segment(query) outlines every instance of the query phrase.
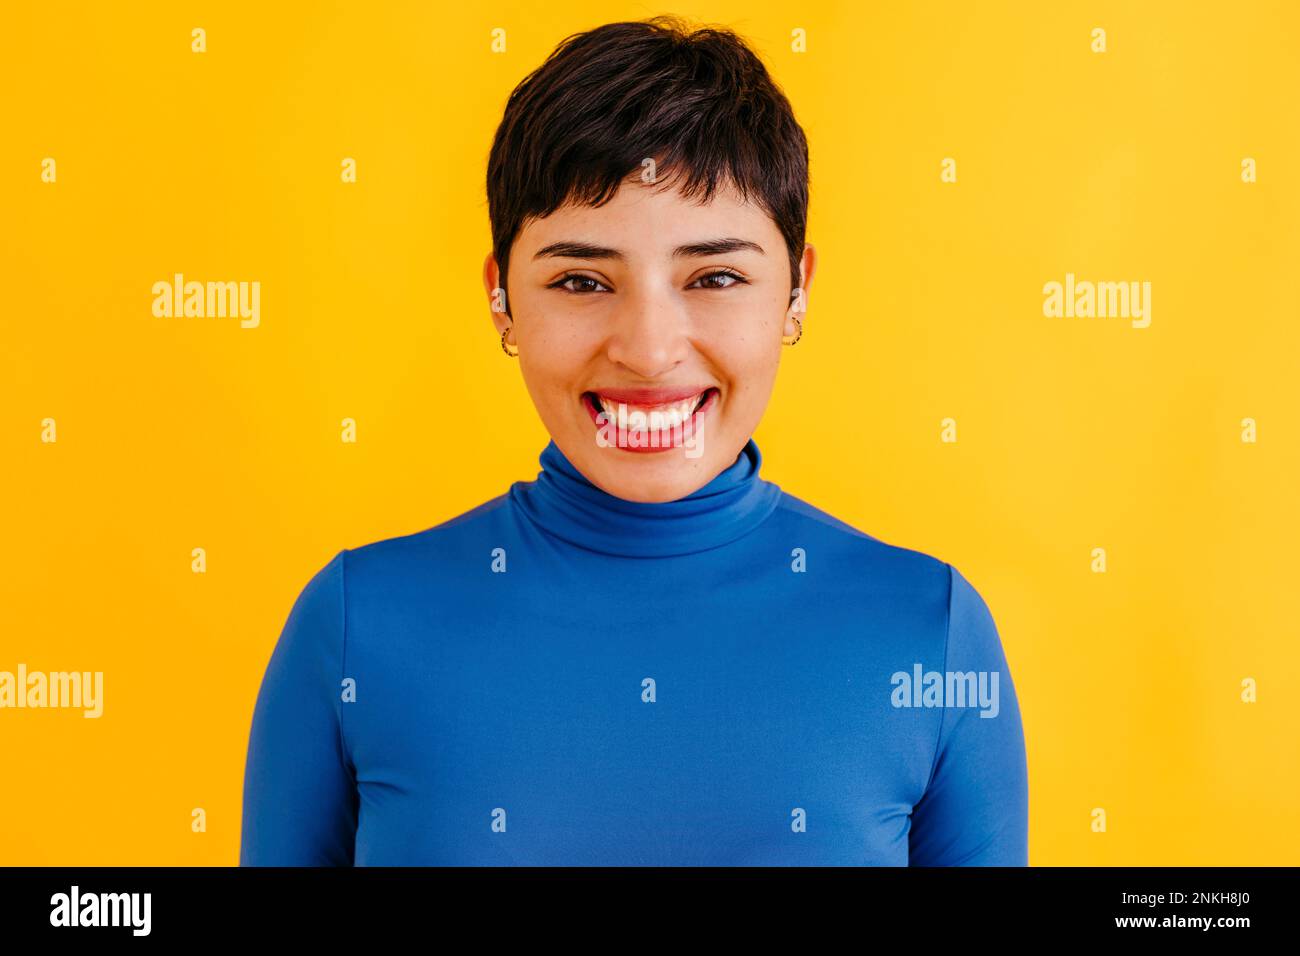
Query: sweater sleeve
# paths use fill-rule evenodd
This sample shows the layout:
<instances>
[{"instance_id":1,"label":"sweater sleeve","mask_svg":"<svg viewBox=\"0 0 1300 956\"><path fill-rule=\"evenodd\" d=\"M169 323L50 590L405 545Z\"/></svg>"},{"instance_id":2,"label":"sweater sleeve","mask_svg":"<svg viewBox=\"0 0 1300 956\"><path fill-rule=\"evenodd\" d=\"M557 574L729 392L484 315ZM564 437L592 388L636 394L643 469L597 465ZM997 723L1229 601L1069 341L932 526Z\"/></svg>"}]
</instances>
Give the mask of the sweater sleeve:
<instances>
[{"instance_id":1,"label":"sweater sleeve","mask_svg":"<svg viewBox=\"0 0 1300 956\"><path fill-rule=\"evenodd\" d=\"M254 707L245 768L240 866L305 866L352 865L357 821L357 801L354 769L347 758L342 731L342 696L344 633L344 549L312 577L296 599L267 666Z\"/></svg>"},{"instance_id":2,"label":"sweater sleeve","mask_svg":"<svg viewBox=\"0 0 1300 956\"><path fill-rule=\"evenodd\" d=\"M1028 796L1026 752L1018 700L995 623L984 600L956 568L948 564L950 580L945 674L976 672L977 685L989 691L977 706L946 706L942 710L938 743L927 789L913 809L909 843L909 864L924 866L1023 866L1028 864Z\"/></svg>"}]
</instances>

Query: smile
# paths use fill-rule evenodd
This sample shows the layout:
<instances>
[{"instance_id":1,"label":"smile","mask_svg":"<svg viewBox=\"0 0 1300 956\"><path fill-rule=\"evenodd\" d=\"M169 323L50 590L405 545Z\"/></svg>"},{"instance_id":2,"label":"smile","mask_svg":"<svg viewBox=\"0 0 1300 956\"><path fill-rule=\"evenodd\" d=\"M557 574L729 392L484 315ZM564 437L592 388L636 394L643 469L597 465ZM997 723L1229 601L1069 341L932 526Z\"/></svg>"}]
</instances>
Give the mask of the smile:
<instances>
[{"instance_id":1,"label":"smile","mask_svg":"<svg viewBox=\"0 0 1300 956\"><path fill-rule=\"evenodd\" d=\"M680 447L698 433L703 419L717 403L720 393L716 386L698 387L638 389L606 389L582 392L581 400L597 429L611 437L607 444L629 451L651 452Z\"/></svg>"}]
</instances>

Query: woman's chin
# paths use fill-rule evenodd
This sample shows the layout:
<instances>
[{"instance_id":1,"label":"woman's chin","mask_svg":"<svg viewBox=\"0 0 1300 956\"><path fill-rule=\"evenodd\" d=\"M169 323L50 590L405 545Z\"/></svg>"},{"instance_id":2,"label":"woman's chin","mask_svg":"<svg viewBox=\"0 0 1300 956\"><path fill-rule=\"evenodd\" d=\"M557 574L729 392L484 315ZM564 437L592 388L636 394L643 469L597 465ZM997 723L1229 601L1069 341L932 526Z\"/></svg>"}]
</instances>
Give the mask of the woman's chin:
<instances>
[{"instance_id":1,"label":"woman's chin","mask_svg":"<svg viewBox=\"0 0 1300 956\"><path fill-rule=\"evenodd\" d=\"M575 464L593 483L607 492L625 500L650 503L673 501L687 496L707 482L713 476L709 471L712 456L705 454L688 458L686 449L675 447L651 452L637 451L614 446L600 447L593 443Z\"/></svg>"}]
</instances>

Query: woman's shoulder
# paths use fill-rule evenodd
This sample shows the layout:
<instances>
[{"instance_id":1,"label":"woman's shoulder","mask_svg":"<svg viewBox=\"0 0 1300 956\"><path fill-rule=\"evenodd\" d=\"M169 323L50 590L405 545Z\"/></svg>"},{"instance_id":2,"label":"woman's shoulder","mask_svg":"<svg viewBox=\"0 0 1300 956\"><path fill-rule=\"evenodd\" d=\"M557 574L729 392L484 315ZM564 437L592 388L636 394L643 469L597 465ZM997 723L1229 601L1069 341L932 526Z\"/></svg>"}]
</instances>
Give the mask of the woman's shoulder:
<instances>
[{"instance_id":1,"label":"woman's shoulder","mask_svg":"<svg viewBox=\"0 0 1300 956\"><path fill-rule=\"evenodd\" d=\"M504 509L509 497L507 492L434 525L411 532L376 538L340 551L348 576L367 575L393 576L407 569L426 569L430 562L454 564L463 561L469 552L479 553L485 541L492 540L494 527L505 518Z\"/></svg>"},{"instance_id":2,"label":"woman's shoulder","mask_svg":"<svg viewBox=\"0 0 1300 956\"><path fill-rule=\"evenodd\" d=\"M962 644L990 653L997 651L998 630L986 600L967 575L953 563L927 551L890 543L867 533L785 491L776 513L782 516L777 532L791 541L800 541L806 557L807 570L812 571L814 560L829 573L850 578L854 584L877 595L882 592L916 599L924 605L945 610L948 634L960 636Z\"/></svg>"},{"instance_id":3,"label":"woman's shoulder","mask_svg":"<svg viewBox=\"0 0 1300 956\"><path fill-rule=\"evenodd\" d=\"M921 587L946 589L949 585L949 565L942 558L922 550L885 541L784 490L774 516L778 518L776 532L805 540L837 564L861 569L865 563L877 579L910 584Z\"/></svg>"}]
</instances>

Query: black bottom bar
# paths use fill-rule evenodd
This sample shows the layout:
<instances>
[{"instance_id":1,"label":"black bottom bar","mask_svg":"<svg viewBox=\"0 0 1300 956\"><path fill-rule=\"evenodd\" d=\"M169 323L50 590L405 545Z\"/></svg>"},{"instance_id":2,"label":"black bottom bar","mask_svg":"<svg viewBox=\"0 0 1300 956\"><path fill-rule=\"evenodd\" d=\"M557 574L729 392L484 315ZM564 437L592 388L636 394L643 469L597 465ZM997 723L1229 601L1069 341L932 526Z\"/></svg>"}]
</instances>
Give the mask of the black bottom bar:
<instances>
[{"instance_id":1,"label":"black bottom bar","mask_svg":"<svg viewBox=\"0 0 1300 956\"><path fill-rule=\"evenodd\" d=\"M1300 868L973 869L563 868L474 869L0 868L0 929L6 942L35 937L48 941L74 933L82 944L130 938L212 942L284 938L299 942L379 941L404 931L435 946L449 929L467 942L497 942L518 933L529 943L598 933L607 944L643 939L651 945L674 946L712 931L732 939L750 933L765 941L782 932L798 937L842 928L861 945L879 939L878 932L913 933L918 946L947 937L989 943L1008 938L1038 941L1104 936L1231 941L1286 934L1293 928ZM692 930L687 938L673 928L678 923Z\"/></svg>"}]
</instances>

